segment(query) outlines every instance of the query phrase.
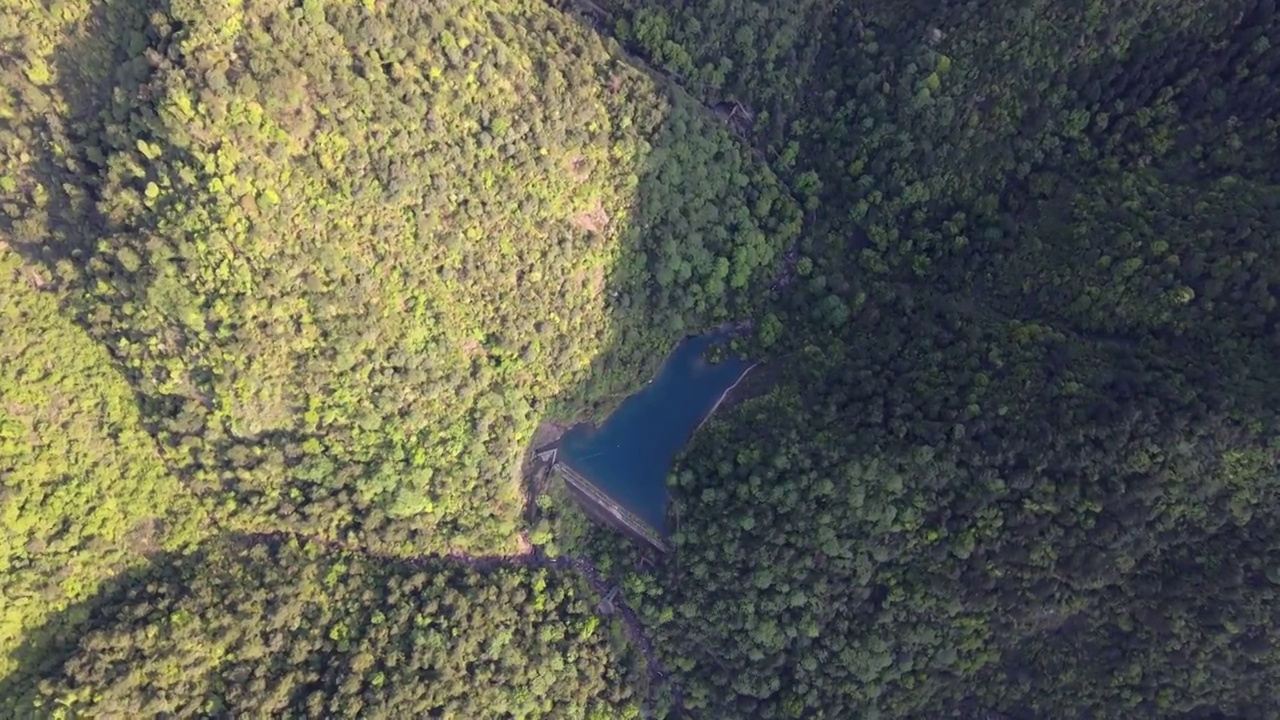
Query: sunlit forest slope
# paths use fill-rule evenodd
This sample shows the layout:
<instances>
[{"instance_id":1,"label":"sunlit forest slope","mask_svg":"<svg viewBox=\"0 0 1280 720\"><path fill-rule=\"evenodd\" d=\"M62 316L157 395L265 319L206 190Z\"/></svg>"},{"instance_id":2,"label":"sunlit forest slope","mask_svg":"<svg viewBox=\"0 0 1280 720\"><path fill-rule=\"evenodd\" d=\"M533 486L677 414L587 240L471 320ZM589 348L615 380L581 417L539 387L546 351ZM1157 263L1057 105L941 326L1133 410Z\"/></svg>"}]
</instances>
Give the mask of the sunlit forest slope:
<instances>
[{"instance_id":1,"label":"sunlit forest slope","mask_svg":"<svg viewBox=\"0 0 1280 720\"><path fill-rule=\"evenodd\" d=\"M403 551L456 547L472 550L509 549L519 509L518 455L553 405L599 403L637 381L656 361L648 349L749 307L748 286L761 280L799 225L798 212L782 198L772 176L694 105L627 63L576 22L536 1L489 9L482 4L218 2L106 3L62 25L79 7L9 9L13 84L6 83L10 117L38 121L10 125L4 147L13 244L72 290L69 305L125 368L167 460L230 528L287 527ZM50 34L29 33L32 15Z\"/></svg>"},{"instance_id":2,"label":"sunlit forest slope","mask_svg":"<svg viewBox=\"0 0 1280 720\"><path fill-rule=\"evenodd\" d=\"M197 505L176 479L166 471L153 444L144 431L128 385L112 365L109 355L72 322L58 315L56 298L38 290L39 273L24 268L13 250L0 247L0 324L6 329L0 348L0 469L0 599L0 646L10 651L23 642L50 636L77 616L53 616L94 596L105 581L140 566L148 553L187 547L204 533ZM13 670L16 661L0 657L0 675ZM30 649L22 649L17 659L33 661Z\"/></svg>"},{"instance_id":3,"label":"sunlit forest slope","mask_svg":"<svg viewBox=\"0 0 1280 720\"><path fill-rule=\"evenodd\" d=\"M209 534L294 532L393 557L515 554L523 509L520 462L539 422L589 417L607 409L652 372L664 347L691 331L751 315L800 226L800 211L772 173L704 107L576 19L541 3L107 1L91 3L14 2L0 8L0 240L3 244L3 590L4 700L20 713L65 704L61 691L29 697L30 679L68 658L92 627L109 633L113 610ZM626 654L613 663L590 659L590 673L614 673L609 696L575 670L553 682L574 713L634 706ZM517 715L545 716L547 699L511 676ZM533 638L578 637L561 613L529 619ZM156 703L134 697L108 712L191 707L177 687ZM478 605L527 603L488 598L488 578L460 581L456 591ZM480 644L505 643L496 625L479 621L450 631ZM507 704L475 698L468 707L501 716ZM573 644L537 651L562 656L579 652ZM213 554L207 572L223 572L226 557ZM448 690L424 707L449 707ZM218 653L212 643L185 651Z\"/></svg>"}]
</instances>

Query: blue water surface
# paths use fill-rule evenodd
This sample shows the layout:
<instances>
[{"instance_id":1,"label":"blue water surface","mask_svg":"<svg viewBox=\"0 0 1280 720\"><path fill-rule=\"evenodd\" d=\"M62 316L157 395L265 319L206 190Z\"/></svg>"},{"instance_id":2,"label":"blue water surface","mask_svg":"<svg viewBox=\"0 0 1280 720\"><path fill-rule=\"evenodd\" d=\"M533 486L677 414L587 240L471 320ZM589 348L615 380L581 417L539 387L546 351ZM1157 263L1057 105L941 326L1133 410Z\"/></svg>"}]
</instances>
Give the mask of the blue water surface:
<instances>
[{"instance_id":1,"label":"blue water surface","mask_svg":"<svg viewBox=\"0 0 1280 720\"><path fill-rule=\"evenodd\" d=\"M666 479L674 459L726 390L741 378L751 364L738 358L727 358L715 364L706 359L706 351L723 336L709 335L688 338L681 342L664 362L657 375L648 385L629 397L597 428L587 425L574 426L560 439L558 459L586 477L615 500L659 531L665 533L667 490Z\"/></svg>"}]
</instances>

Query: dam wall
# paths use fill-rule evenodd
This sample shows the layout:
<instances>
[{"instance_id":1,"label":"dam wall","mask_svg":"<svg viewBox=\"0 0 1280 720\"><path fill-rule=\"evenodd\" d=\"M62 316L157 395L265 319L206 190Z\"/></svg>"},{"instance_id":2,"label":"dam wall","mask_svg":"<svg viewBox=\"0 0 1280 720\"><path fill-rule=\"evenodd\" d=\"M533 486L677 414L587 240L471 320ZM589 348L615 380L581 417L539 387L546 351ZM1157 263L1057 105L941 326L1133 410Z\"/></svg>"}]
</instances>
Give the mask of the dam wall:
<instances>
[{"instance_id":1,"label":"dam wall","mask_svg":"<svg viewBox=\"0 0 1280 720\"><path fill-rule=\"evenodd\" d=\"M555 462L554 467L583 500L589 502L608 517L637 537L648 543L661 552L666 553L668 548L660 533L634 513L626 509L587 478L563 462Z\"/></svg>"}]
</instances>

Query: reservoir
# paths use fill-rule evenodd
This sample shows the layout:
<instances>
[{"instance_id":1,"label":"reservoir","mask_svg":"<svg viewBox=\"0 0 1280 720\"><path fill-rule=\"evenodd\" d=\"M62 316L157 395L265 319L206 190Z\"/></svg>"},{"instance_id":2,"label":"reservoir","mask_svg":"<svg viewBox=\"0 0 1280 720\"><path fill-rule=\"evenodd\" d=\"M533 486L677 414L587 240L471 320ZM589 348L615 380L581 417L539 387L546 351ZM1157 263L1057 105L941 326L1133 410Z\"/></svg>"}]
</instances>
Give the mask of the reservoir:
<instances>
[{"instance_id":1,"label":"reservoir","mask_svg":"<svg viewBox=\"0 0 1280 720\"><path fill-rule=\"evenodd\" d=\"M674 460L694 432L751 367L751 363L730 356L715 364L706 359L707 351L725 336L706 335L687 338L676 347L650 383L629 397L598 427L579 425L572 428L560 439L557 461L569 467L659 533L666 535L667 476Z\"/></svg>"}]
</instances>

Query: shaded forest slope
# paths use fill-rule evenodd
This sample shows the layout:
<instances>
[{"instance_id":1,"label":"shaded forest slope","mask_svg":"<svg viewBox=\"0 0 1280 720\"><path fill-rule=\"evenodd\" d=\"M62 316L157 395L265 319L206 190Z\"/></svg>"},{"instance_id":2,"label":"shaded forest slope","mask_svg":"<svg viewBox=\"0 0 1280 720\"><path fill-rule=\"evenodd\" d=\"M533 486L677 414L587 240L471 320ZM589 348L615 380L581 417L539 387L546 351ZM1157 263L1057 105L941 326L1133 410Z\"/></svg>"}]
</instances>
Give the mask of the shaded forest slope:
<instances>
[{"instance_id":1,"label":"shaded forest slope","mask_svg":"<svg viewBox=\"0 0 1280 720\"><path fill-rule=\"evenodd\" d=\"M1271 640L1278 554L1270 521L1277 508L1276 325L1280 94L1270 80L1280 61L1274 3L922 3L853 5L826 4L606 2L620 40L716 102L730 99L753 112L756 139L808 208L795 281L760 323L759 343L781 358L789 376L769 397L741 405L697 438L680 465L675 484L683 531L674 538L681 561L649 585L649 618L660 624L691 708L734 717L923 717L997 710L1016 717L1125 717L1215 711L1267 717L1280 660ZM602 541L598 553L627 556Z\"/></svg>"}]
</instances>

